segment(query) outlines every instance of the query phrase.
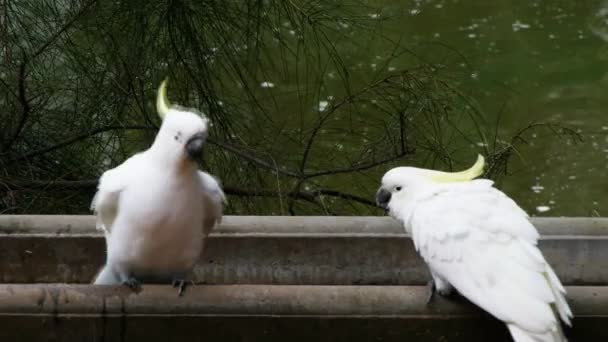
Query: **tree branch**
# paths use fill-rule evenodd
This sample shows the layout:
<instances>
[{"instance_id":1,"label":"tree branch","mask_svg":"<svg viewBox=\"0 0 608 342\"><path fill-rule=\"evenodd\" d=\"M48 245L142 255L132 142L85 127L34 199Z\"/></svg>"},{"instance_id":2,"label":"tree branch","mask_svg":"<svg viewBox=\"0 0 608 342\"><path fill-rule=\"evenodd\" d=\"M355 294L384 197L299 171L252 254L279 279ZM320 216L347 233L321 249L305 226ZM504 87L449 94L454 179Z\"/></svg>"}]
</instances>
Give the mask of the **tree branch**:
<instances>
[{"instance_id":1,"label":"tree branch","mask_svg":"<svg viewBox=\"0 0 608 342\"><path fill-rule=\"evenodd\" d=\"M244 151L232 145L212 139L208 139L209 144L217 146L222 149L232 153L243 159L247 160L262 167L267 169L274 174L282 175L298 179L302 181L312 178L329 175L362 171L393 161L412 153L408 149L402 153L377 161L368 163L355 165L345 168L334 169L302 174L276 166L264 160ZM153 130L157 127L135 125L133 126L108 126L99 128L65 140L54 145L30 152L20 156L8 160L5 164L11 164L20 161L25 160L54 151L91 137L98 134L115 130ZM301 193L298 188L296 193Z\"/></svg>"},{"instance_id":2,"label":"tree branch","mask_svg":"<svg viewBox=\"0 0 608 342\"><path fill-rule=\"evenodd\" d=\"M11 159L6 162L8 164L28 159L62 148L104 132L116 130L153 130L157 127L136 125L134 126L107 126L96 129L65 140L54 145L30 152L20 156ZM278 167L257 157L253 156L253 154L242 151L236 147L229 144L217 141L213 139L208 139L209 144L215 145L238 156L243 159L247 160L267 169L274 173L296 178L302 178L301 174ZM1 155L7 154L6 152Z\"/></svg>"}]
</instances>

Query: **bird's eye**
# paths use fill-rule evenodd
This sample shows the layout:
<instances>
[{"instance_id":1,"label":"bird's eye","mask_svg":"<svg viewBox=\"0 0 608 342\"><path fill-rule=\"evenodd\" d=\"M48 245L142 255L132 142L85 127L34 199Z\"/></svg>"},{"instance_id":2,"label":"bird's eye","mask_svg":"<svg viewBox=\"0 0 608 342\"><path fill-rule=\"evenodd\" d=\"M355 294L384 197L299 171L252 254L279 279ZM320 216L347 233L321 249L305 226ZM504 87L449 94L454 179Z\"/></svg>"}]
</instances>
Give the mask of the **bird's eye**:
<instances>
[{"instance_id":1,"label":"bird's eye","mask_svg":"<svg viewBox=\"0 0 608 342\"><path fill-rule=\"evenodd\" d=\"M401 186L397 186L395 189L397 191L399 191L403 188Z\"/></svg>"}]
</instances>

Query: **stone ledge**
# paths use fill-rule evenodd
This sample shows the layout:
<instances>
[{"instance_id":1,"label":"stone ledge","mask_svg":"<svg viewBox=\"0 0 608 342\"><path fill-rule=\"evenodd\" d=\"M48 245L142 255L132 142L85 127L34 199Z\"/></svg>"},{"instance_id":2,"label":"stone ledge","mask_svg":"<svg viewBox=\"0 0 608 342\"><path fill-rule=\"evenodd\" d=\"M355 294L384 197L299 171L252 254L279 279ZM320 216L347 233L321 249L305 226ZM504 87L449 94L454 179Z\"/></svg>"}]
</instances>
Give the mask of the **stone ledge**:
<instances>
[{"instance_id":1,"label":"stone ledge","mask_svg":"<svg viewBox=\"0 0 608 342\"><path fill-rule=\"evenodd\" d=\"M293 236L295 234L309 236L317 235L322 236L359 235L406 236L402 226L396 221L390 217L368 216L225 216L222 223L212 232L213 236L246 235L250 236L281 235ZM78 235L102 235L95 228L95 217L90 215L0 215L0 235L5 234ZM608 218L568 217L532 217L531 221L543 236L567 235L572 236L578 235L603 237L608 236Z\"/></svg>"},{"instance_id":2,"label":"stone ledge","mask_svg":"<svg viewBox=\"0 0 608 342\"><path fill-rule=\"evenodd\" d=\"M123 341L136 340L157 341L176 340L181 337L213 341L240 340L284 341L286 337L298 341L364 341L368 340L387 341L509 341L508 333L502 324L462 299L447 300L438 296L430 305L426 304L427 288L416 286L282 286L252 285L196 286L189 288L183 297L177 297L176 290L168 286L146 285L138 295L123 287L82 285L0 285L0 337L4 341ZM573 328L566 330L572 341L608 341L608 287L567 287L569 300L576 315Z\"/></svg>"}]
</instances>

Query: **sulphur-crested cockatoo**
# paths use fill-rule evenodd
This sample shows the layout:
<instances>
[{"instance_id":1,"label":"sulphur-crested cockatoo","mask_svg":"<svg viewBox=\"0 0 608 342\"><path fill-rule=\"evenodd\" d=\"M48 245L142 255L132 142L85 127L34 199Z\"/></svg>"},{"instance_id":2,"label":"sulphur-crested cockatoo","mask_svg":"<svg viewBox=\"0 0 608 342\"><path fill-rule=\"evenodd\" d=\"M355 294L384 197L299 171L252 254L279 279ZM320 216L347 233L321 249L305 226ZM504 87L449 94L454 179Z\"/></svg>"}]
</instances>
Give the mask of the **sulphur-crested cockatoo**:
<instances>
[{"instance_id":1,"label":"sulphur-crested cockatoo","mask_svg":"<svg viewBox=\"0 0 608 342\"><path fill-rule=\"evenodd\" d=\"M572 314L565 298L565 289L537 246L539 235L526 214L517 204L502 192L493 187L493 181L485 179L473 179L483 174L484 158L480 156L474 166L466 171L451 173L411 167L398 167L390 170L382 177L382 184L376 195L377 203L403 224L413 240L416 249L428 265L433 280L432 289L442 294L449 294L454 287L460 294L507 324L513 338L517 342L543 342L566 341L561 328L560 319L569 325Z\"/></svg>"},{"instance_id":2,"label":"sulphur-crested cockatoo","mask_svg":"<svg viewBox=\"0 0 608 342\"><path fill-rule=\"evenodd\" d=\"M201 153L203 145L208 134L208 119L195 110L171 105L166 99L166 79L160 86L157 99L157 110L163 121L155 140L149 149L133 156L117 167L102 174L92 206L97 216L97 227L105 232L107 248L107 259L104 267L95 279L94 284L125 284L134 289L138 289L141 283L171 283L178 287L180 296L188 278L203 250L204 241L216 223L221 220L223 210L224 194L217 180L209 174L198 170L196 159Z\"/></svg>"}]
</instances>

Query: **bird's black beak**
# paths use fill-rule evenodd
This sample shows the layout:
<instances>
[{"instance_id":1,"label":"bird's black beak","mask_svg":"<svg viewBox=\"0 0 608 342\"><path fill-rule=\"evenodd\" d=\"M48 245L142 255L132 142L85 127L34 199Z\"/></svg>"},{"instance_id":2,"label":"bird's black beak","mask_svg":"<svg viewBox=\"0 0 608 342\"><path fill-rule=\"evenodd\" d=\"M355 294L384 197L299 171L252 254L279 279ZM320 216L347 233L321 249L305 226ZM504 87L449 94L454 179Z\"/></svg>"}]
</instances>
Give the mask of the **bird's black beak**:
<instances>
[{"instance_id":1,"label":"bird's black beak","mask_svg":"<svg viewBox=\"0 0 608 342\"><path fill-rule=\"evenodd\" d=\"M207 137L207 133L200 132L190 137L186 143L185 147L188 154L192 159L196 159L201 155L202 149Z\"/></svg>"},{"instance_id":2,"label":"bird's black beak","mask_svg":"<svg viewBox=\"0 0 608 342\"><path fill-rule=\"evenodd\" d=\"M388 205L390 201L391 197L391 193L388 191L382 188L380 188L377 193L376 196L376 202L378 206L382 208L386 211L388 212Z\"/></svg>"}]
</instances>

